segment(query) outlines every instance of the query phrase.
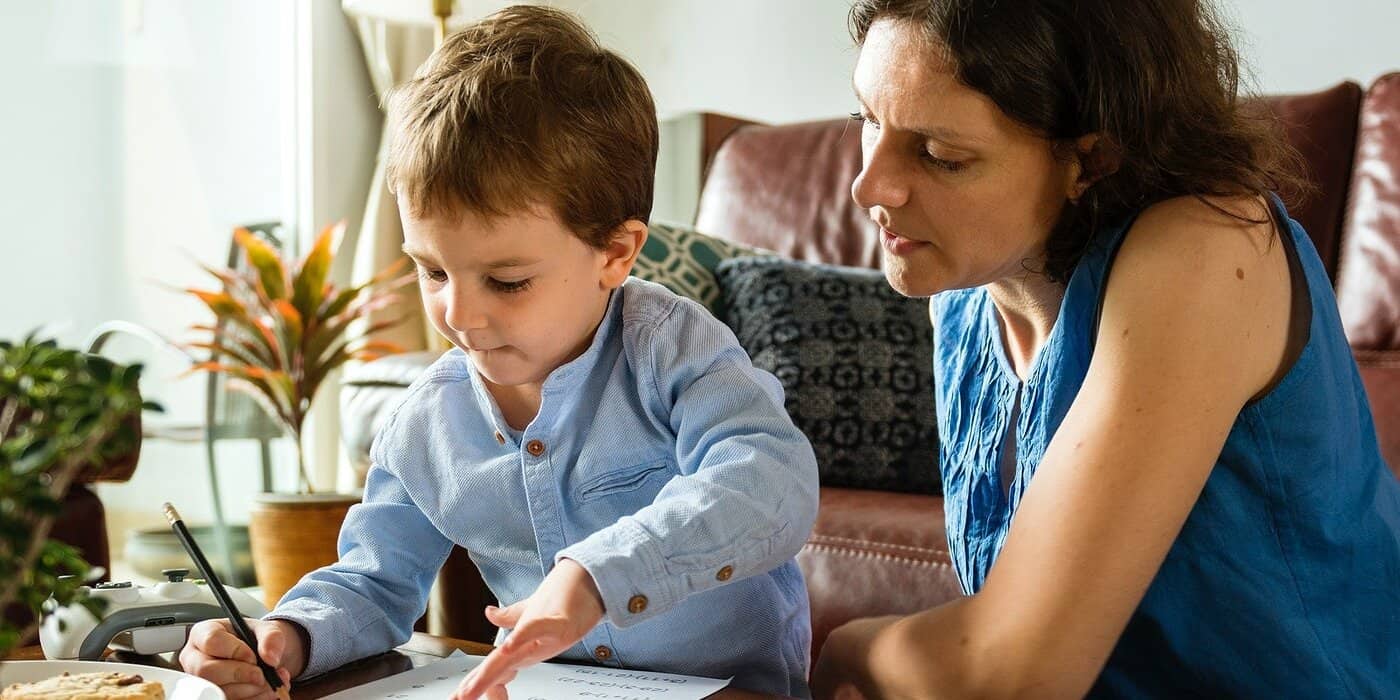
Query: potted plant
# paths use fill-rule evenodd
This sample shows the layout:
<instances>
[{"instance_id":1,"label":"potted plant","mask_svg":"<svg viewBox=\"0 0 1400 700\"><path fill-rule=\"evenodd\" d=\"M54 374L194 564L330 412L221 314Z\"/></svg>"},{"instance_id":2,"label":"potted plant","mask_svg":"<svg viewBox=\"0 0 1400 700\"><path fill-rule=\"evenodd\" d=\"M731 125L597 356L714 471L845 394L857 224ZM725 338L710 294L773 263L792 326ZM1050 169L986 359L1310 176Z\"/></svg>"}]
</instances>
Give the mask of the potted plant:
<instances>
[{"instance_id":1,"label":"potted plant","mask_svg":"<svg viewBox=\"0 0 1400 700\"><path fill-rule=\"evenodd\" d=\"M48 538L70 485L85 472L126 471L132 470L140 443L140 413L143 407L159 411L159 406L142 402L138 388L140 365L121 366L99 357L58 347L53 341L39 341L32 335L21 342L0 341L0 611L17 603L30 611L33 621L17 624L7 617L0 617L0 656L32 634L40 616L40 606L51 596L62 606L76 601L100 616L100 601L81 595L79 588L94 572L75 548Z\"/></svg>"},{"instance_id":2,"label":"potted plant","mask_svg":"<svg viewBox=\"0 0 1400 700\"><path fill-rule=\"evenodd\" d=\"M302 444L303 425L319 389L332 371L351 360L369 360L401 350L393 344L371 340L374 333L398 323L400 318L373 323L357 331L362 319L401 300L397 290L413 281L400 260L364 284L341 289L327 279L344 229L344 222L324 229L304 258L290 268L271 246L241 228L233 233L248 262L245 271L204 267L223 284L220 290L189 289L214 315L215 323L193 327L208 337L188 347L217 353L218 360L195 364L193 370L225 373L229 389L243 391L254 397L270 418L281 424L295 445L298 470L297 494L263 494L251 514L249 527L254 569L269 608L305 573L336 560L335 543L345 514L358 496L314 493Z\"/></svg>"}]
</instances>

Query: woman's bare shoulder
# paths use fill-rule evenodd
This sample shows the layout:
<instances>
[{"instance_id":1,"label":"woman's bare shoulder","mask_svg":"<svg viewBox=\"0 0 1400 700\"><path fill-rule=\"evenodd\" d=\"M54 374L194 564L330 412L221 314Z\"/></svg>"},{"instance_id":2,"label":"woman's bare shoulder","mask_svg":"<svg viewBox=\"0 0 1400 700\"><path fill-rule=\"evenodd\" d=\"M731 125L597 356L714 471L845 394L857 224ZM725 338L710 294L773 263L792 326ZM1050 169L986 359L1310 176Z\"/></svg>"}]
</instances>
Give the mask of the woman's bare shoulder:
<instances>
[{"instance_id":1,"label":"woman's bare shoulder","mask_svg":"<svg viewBox=\"0 0 1400 700\"><path fill-rule=\"evenodd\" d=\"M1290 305L1290 275L1285 249L1278 236L1289 234L1274 228L1266 201L1257 197L1180 197L1158 203L1145 210L1127 234L1108 279L1101 332L1115 327L1120 333L1133 327L1171 343L1157 351L1170 351L1171 347L1215 348L1235 355L1247 348L1236 369L1247 375L1249 384L1266 385L1285 353ZM1161 326L1153 330L1143 325Z\"/></svg>"}]
</instances>

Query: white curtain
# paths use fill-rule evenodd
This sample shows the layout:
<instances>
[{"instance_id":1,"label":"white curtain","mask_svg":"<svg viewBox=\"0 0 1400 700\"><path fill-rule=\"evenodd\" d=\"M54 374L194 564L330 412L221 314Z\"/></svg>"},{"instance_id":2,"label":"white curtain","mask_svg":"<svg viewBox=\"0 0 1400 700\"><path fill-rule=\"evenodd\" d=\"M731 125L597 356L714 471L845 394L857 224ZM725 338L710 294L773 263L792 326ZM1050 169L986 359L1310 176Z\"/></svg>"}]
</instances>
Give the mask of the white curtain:
<instances>
[{"instance_id":1,"label":"white curtain","mask_svg":"<svg viewBox=\"0 0 1400 700\"><path fill-rule=\"evenodd\" d=\"M342 4L354 25L363 48L371 81L376 94L382 98L390 89L408 80L434 49L433 31L430 26L400 23L376 17L357 14L348 1ZM361 283L402 257L403 234L396 202L385 183L385 166L391 125L386 118L381 136L360 234L357 238L352 275L352 283ZM406 321L377 335L377 339L397 343L407 350L446 349L447 343L427 324L414 288L404 289L405 301L397 307L380 311L370 322L398 316L408 317Z\"/></svg>"}]
</instances>

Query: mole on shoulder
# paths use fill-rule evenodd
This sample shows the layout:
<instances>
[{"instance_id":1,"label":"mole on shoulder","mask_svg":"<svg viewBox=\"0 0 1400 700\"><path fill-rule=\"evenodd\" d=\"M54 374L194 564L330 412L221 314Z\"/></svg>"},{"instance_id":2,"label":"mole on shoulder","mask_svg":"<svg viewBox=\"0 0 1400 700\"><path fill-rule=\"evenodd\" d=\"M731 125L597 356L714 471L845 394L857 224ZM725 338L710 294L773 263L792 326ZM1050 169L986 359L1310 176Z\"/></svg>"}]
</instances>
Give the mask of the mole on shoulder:
<instances>
[{"instance_id":1,"label":"mole on shoulder","mask_svg":"<svg viewBox=\"0 0 1400 700\"><path fill-rule=\"evenodd\" d=\"M1242 268L1236 268L1236 275L1238 279L1242 280L1246 277Z\"/></svg>"}]
</instances>

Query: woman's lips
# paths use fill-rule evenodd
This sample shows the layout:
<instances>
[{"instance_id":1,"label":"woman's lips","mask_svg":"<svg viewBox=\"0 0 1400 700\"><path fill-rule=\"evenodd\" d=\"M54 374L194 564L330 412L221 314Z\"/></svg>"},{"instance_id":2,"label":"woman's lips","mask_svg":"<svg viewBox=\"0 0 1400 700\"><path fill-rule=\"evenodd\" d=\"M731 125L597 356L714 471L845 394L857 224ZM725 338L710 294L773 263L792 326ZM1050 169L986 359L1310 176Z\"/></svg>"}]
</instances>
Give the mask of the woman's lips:
<instances>
[{"instance_id":1,"label":"woman's lips","mask_svg":"<svg viewBox=\"0 0 1400 700\"><path fill-rule=\"evenodd\" d=\"M918 241L903 237L881 226L880 230L882 247L892 255L900 256L907 255L929 244L923 241Z\"/></svg>"}]
</instances>

